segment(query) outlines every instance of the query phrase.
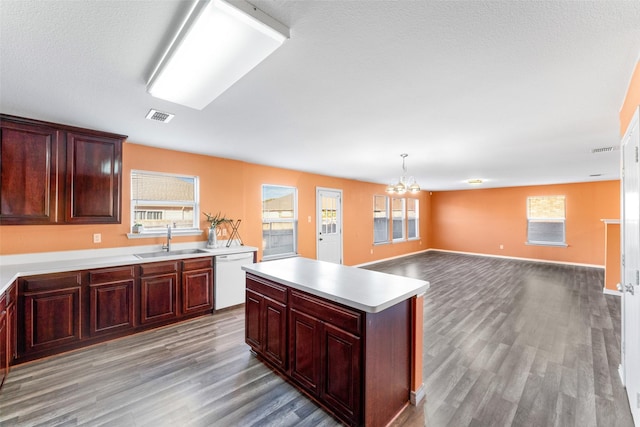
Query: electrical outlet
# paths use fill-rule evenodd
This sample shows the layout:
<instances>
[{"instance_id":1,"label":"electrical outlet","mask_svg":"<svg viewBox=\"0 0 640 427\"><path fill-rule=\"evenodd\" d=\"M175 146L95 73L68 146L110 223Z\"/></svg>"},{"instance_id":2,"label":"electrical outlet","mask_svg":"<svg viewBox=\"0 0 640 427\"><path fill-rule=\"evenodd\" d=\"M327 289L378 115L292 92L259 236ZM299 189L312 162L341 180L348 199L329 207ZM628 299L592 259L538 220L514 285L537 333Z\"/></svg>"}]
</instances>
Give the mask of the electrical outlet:
<instances>
[{"instance_id":1,"label":"electrical outlet","mask_svg":"<svg viewBox=\"0 0 640 427\"><path fill-rule=\"evenodd\" d=\"M101 243L101 233L94 233L93 236L93 243Z\"/></svg>"},{"instance_id":2,"label":"electrical outlet","mask_svg":"<svg viewBox=\"0 0 640 427\"><path fill-rule=\"evenodd\" d=\"M308 216L308 223L311 223L311 216Z\"/></svg>"},{"instance_id":3,"label":"electrical outlet","mask_svg":"<svg viewBox=\"0 0 640 427\"><path fill-rule=\"evenodd\" d=\"M226 236L227 234L227 230L228 229L224 228L222 230L222 236Z\"/></svg>"},{"instance_id":4,"label":"electrical outlet","mask_svg":"<svg viewBox=\"0 0 640 427\"><path fill-rule=\"evenodd\" d=\"M372 248L370 251L370 254L373 254L374 252L374 251Z\"/></svg>"},{"instance_id":5,"label":"electrical outlet","mask_svg":"<svg viewBox=\"0 0 640 427\"><path fill-rule=\"evenodd\" d=\"M504 245L502 244L500 244L499 247L501 250L504 249Z\"/></svg>"}]
</instances>

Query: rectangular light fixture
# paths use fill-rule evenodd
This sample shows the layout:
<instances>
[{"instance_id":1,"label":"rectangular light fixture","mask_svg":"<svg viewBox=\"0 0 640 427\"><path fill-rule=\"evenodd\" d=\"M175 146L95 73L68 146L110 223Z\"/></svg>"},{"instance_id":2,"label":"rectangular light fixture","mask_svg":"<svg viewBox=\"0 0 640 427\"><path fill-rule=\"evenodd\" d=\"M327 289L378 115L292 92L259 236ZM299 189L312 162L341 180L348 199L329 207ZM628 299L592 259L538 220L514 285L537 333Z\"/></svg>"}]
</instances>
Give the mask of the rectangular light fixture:
<instances>
[{"instance_id":1,"label":"rectangular light fixture","mask_svg":"<svg viewBox=\"0 0 640 427\"><path fill-rule=\"evenodd\" d=\"M235 1L231 4L222 0L205 0L196 2L189 15L153 73L147 85L147 90L152 96L196 109L201 110L276 50L289 36L289 29L250 4L243 1Z\"/></svg>"}]
</instances>

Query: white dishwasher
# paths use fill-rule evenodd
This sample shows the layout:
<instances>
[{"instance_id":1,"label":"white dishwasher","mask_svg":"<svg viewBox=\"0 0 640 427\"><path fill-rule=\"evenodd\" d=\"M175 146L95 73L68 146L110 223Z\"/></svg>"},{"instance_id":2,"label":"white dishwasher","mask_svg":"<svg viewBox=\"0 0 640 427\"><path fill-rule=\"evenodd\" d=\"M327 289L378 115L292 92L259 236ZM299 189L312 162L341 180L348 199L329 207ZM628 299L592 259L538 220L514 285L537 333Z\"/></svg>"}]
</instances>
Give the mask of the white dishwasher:
<instances>
[{"instance_id":1,"label":"white dishwasher","mask_svg":"<svg viewBox=\"0 0 640 427\"><path fill-rule=\"evenodd\" d=\"M252 264L254 255L252 251L243 253L215 256L215 266L214 270L215 278L214 288L215 292L215 310L244 303L245 301L245 288L246 286L245 273L241 268L243 265Z\"/></svg>"}]
</instances>

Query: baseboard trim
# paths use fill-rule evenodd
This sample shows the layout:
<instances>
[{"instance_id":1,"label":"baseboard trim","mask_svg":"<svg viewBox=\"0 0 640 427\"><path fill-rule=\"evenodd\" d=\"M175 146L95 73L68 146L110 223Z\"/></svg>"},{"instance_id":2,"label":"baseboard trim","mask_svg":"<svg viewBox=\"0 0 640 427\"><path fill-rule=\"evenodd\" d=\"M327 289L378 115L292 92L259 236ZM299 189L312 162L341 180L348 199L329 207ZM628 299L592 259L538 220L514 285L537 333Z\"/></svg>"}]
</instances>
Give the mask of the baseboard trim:
<instances>
[{"instance_id":1,"label":"baseboard trim","mask_svg":"<svg viewBox=\"0 0 640 427\"><path fill-rule=\"evenodd\" d=\"M576 266L583 267L605 269L604 265L591 264L562 261L545 260L532 258L528 258L507 256L459 251L431 248L423 250L409 253L381 259L359 264L353 265L353 267L362 267L378 263L392 260L427 252L440 252L483 257L488 257L513 260L526 261L551 264ZM609 292L615 292L617 291L606 290Z\"/></svg>"},{"instance_id":2,"label":"baseboard trim","mask_svg":"<svg viewBox=\"0 0 640 427\"><path fill-rule=\"evenodd\" d=\"M427 249L423 250L399 255L387 258L372 261L359 264L353 265L353 267L362 267L374 264L391 260L405 257L418 254L427 252L433 250L431 249Z\"/></svg>"},{"instance_id":3,"label":"baseboard trim","mask_svg":"<svg viewBox=\"0 0 640 427\"><path fill-rule=\"evenodd\" d=\"M567 265L605 269L604 265L589 264L583 263L578 263L563 261L558 261L548 260L529 258L506 256L491 254L476 253L470 252L448 250L431 248L427 251L443 252L461 254L466 255L488 257L515 260L527 261L552 264Z\"/></svg>"},{"instance_id":4,"label":"baseboard trim","mask_svg":"<svg viewBox=\"0 0 640 427\"><path fill-rule=\"evenodd\" d=\"M422 383L418 389L418 390L410 392L410 402L413 406L417 406L425 397L425 390L424 383Z\"/></svg>"},{"instance_id":5,"label":"baseboard trim","mask_svg":"<svg viewBox=\"0 0 640 427\"><path fill-rule=\"evenodd\" d=\"M625 385L625 381L624 370L622 364L621 363L618 367L618 372L623 386L627 386Z\"/></svg>"},{"instance_id":6,"label":"baseboard trim","mask_svg":"<svg viewBox=\"0 0 640 427\"><path fill-rule=\"evenodd\" d=\"M603 294L612 295L620 297L622 296L622 293L616 290L606 289L608 288L603 288Z\"/></svg>"}]
</instances>

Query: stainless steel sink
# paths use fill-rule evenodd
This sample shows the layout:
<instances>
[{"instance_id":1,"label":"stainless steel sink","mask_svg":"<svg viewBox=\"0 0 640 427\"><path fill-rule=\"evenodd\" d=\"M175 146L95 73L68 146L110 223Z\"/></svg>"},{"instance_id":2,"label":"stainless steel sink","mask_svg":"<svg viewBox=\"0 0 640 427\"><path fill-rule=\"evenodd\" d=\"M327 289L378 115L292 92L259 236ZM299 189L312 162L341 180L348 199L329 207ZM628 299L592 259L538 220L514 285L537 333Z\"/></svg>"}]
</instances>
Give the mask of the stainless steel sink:
<instances>
[{"instance_id":1,"label":"stainless steel sink","mask_svg":"<svg viewBox=\"0 0 640 427\"><path fill-rule=\"evenodd\" d=\"M137 257L142 259L151 258L158 258L174 256L181 255L186 255L204 253L208 253L208 251L201 249L185 249L181 250L173 250L169 252L165 251L153 252L148 253L134 254Z\"/></svg>"}]
</instances>

